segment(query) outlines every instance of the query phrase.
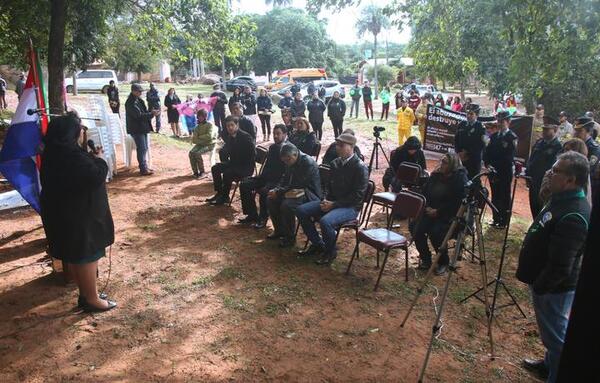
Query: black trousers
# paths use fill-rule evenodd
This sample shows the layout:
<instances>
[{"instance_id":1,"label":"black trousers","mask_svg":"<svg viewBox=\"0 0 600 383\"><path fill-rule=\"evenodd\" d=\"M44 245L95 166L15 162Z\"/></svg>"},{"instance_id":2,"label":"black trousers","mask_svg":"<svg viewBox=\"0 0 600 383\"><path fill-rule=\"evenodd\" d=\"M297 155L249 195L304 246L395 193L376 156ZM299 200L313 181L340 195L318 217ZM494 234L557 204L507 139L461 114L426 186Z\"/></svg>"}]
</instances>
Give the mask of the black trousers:
<instances>
[{"instance_id":1,"label":"black trousers","mask_svg":"<svg viewBox=\"0 0 600 383\"><path fill-rule=\"evenodd\" d=\"M482 164L481 157L469 157L463 164L468 174L468 178L471 179L481 172L482 166Z\"/></svg>"},{"instance_id":2,"label":"black trousers","mask_svg":"<svg viewBox=\"0 0 600 383\"><path fill-rule=\"evenodd\" d=\"M296 216L295 214L297 207L309 201L306 197L296 198L284 198L283 196L279 196L275 199L267 199L268 211L276 234L290 240L293 238L296 225Z\"/></svg>"},{"instance_id":3,"label":"black trousers","mask_svg":"<svg viewBox=\"0 0 600 383\"><path fill-rule=\"evenodd\" d=\"M490 179L490 185L492 197L491 198L493 205L497 208L497 212L493 211L493 221L502 225L506 225L508 222L509 211L510 207L511 195L512 172L501 172L499 171L497 176Z\"/></svg>"},{"instance_id":4,"label":"black trousers","mask_svg":"<svg viewBox=\"0 0 600 383\"><path fill-rule=\"evenodd\" d=\"M260 119L263 137L265 140L267 135L271 136L271 126L270 122L271 118L271 115L269 115L259 114L259 119Z\"/></svg>"},{"instance_id":5,"label":"black trousers","mask_svg":"<svg viewBox=\"0 0 600 383\"><path fill-rule=\"evenodd\" d=\"M427 264L431 264L432 260L432 254L428 244L428 238L436 252L440 248L450 226L451 223L424 215L419 221L415 221L411 223L410 228L415 245L419 253L422 263ZM449 265L449 259L448 252L447 250L441 253L438 265Z\"/></svg>"},{"instance_id":6,"label":"black trousers","mask_svg":"<svg viewBox=\"0 0 600 383\"><path fill-rule=\"evenodd\" d=\"M332 119L331 121L333 126L335 139L336 138L342 133L343 127L343 119L337 120L338 119L334 120Z\"/></svg>"},{"instance_id":7,"label":"black trousers","mask_svg":"<svg viewBox=\"0 0 600 383\"><path fill-rule=\"evenodd\" d=\"M213 116L215 124L218 128L218 132L220 136L223 128L224 130L223 122L225 118L225 111L224 107L222 108L217 108L213 109Z\"/></svg>"},{"instance_id":8,"label":"black trousers","mask_svg":"<svg viewBox=\"0 0 600 383\"><path fill-rule=\"evenodd\" d=\"M382 104L382 107L381 118L379 119L383 120L385 114L385 118L386 120L388 119L389 109L390 103L389 102L387 103Z\"/></svg>"},{"instance_id":9,"label":"black trousers","mask_svg":"<svg viewBox=\"0 0 600 383\"><path fill-rule=\"evenodd\" d=\"M270 190L276 186L276 182L268 182L264 179L260 177L248 177L243 180L240 185L240 192L242 209L243 213L249 217L262 220L266 220L268 218L267 195ZM260 211L257 210L255 195L258 195Z\"/></svg>"},{"instance_id":10,"label":"black trousers","mask_svg":"<svg viewBox=\"0 0 600 383\"><path fill-rule=\"evenodd\" d=\"M317 121L311 120L309 121L313 129L313 130L317 136L317 139L320 141L322 137L322 129L323 121Z\"/></svg>"},{"instance_id":11,"label":"black trousers","mask_svg":"<svg viewBox=\"0 0 600 383\"><path fill-rule=\"evenodd\" d=\"M533 219L535 219L543 207L539 196L540 191L540 187L536 185L530 185L529 190L529 197L530 209L532 216Z\"/></svg>"},{"instance_id":12,"label":"black trousers","mask_svg":"<svg viewBox=\"0 0 600 383\"><path fill-rule=\"evenodd\" d=\"M249 176L247 172L232 166L226 162L222 162L214 165L211 169L211 173L212 173L214 190L219 194L225 197L228 197L231 190L231 186L234 180L243 178Z\"/></svg>"}]
</instances>

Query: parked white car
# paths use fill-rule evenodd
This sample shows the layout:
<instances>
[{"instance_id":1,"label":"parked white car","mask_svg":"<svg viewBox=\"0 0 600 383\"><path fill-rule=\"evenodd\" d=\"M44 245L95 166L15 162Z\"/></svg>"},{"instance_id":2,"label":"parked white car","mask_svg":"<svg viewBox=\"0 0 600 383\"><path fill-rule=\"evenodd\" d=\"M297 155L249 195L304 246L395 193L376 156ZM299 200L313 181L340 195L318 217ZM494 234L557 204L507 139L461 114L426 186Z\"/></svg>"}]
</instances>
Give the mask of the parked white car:
<instances>
[{"instance_id":1,"label":"parked white car","mask_svg":"<svg viewBox=\"0 0 600 383\"><path fill-rule=\"evenodd\" d=\"M116 74L113 70L93 70L79 71L76 76L77 88L80 91L99 91L105 94L110 82L112 79L118 87L118 82ZM65 84L66 90L69 94L73 92L73 81L72 77L65 77Z\"/></svg>"},{"instance_id":2,"label":"parked white car","mask_svg":"<svg viewBox=\"0 0 600 383\"><path fill-rule=\"evenodd\" d=\"M341 99L345 98L345 87L341 85L339 81L335 80L317 80L313 82L317 91L320 89L322 84L325 88L325 103L327 103L332 96L335 91L339 91ZM305 102L308 102L312 97L308 93L308 83L301 84L300 92ZM279 98L283 97L286 91L291 89L291 86L287 86L276 92Z\"/></svg>"}]
</instances>

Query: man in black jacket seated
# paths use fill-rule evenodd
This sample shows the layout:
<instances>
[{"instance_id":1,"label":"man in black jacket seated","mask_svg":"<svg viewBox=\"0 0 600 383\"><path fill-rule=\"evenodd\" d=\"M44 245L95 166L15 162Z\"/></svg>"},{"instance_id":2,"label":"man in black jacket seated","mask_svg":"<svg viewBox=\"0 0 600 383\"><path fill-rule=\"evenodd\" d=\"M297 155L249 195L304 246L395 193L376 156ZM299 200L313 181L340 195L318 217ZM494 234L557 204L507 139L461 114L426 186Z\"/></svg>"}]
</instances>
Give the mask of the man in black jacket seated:
<instances>
[{"instance_id":1,"label":"man in black jacket seated","mask_svg":"<svg viewBox=\"0 0 600 383\"><path fill-rule=\"evenodd\" d=\"M523 360L524 367L550 382L555 382L570 311L578 278L590 215L590 206L584 193L589 173L589 165L587 159L581 154L570 151L559 156L551 169L550 187L552 192L551 200L541 211L534 220L525 237L520 254L516 276L520 281L529 285L534 309L541 339L547 350L543 360Z\"/></svg>"},{"instance_id":2,"label":"man in black jacket seated","mask_svg":"<svg viewBox=\"0 0 600 383\"><path fill-rule=\"evenodd\" d=\"M290 247L294 245L295 213L297 207L309 201L320 200L322 195L320 178L317 164L313 158L301 152L291 143L286 143L281 147L280 157L286 166L283 176L277 186L269 191L267 203L269 214L275 231L266 238L271 239L281 239L280 247Z\"/></svg>"},{"instance_id":3,"label":"man in black jacket seated","mask_svg":"<svg viewBox=\"0 0 600 383\"><path fill-rule=\"evenodd\" d=\"M465 196L465 186L468 180L466 171L462 165L457 154L453 153L447 153L441 158L439 167L433 171L423 188L423 194L427 200L424 212L421 218L411 223L410 228L420 259L419 269L428 270L432 263L432 255L427 242L428 237L436 251L441 247L444 238L460 206L462 200ZM441 254L435 273L437 275L444 275L448 269L449 259L447 250Z\"/></svg>"},{"instance_id":4,"label":"man in black jacket seated","mask_svg":"<svg viewBox=\"0 0 600 383\"><path fill-rule=\"evenodd\" d=\"M543 207L539 196L542 182L546 171L550 169L556 160L557 156L562 151L562 146L556 135L558 125L543 125L542 137L534 145L533 149L526 166L526 175L530 177L527 181L529 192L530 209L532 214L532 218L535 218Z\"/></svg>"},{"instance_id":5,"label":"man in black jacket seated","mask_svg":"<svg viewBox=\"0 0 600 383\"><path fill-rule=\"evenodd\" d=\"M383 186L386 191L391 187L393 192L399 192L403 185L396 179L396 174L401 163L406 162L417 164L421 166L422 171L426 171L426 161L421 144L418 138L414 136L410 136L403 145L394 150L391 155L390 162L390 167L385 172L382 178L382 182Z\"/></svg>"},{"instance_id":6,"label":"man in black jacket seated","mask_svg":"<svg viewBox=\"0 0 600 383\"><path fill-rule=\"evenodd\" d=\"M296 213L301 225L311 244L307 250L298 253L303 256L322 254L321 258L315 262L321 265L330 264L336 257L335 241L336 237L336 231L342 223L355 219L362 208L365 194L368 184L369 176L367 168L354 152L354 148L356 144L356 139L354 135L343 133L336 138L336 149L339 156L331 164L331 173L327 188L327 196L321 201L312 201L299 206ZM318 219L321 228L322 238L317 232L312 218Z\"/></svg>"},{"instance_id":7,"label":"man in black jacket seated","mask_svg":"<svg viewBox=\"0 0 600 383\"><path fill-rule=\"evenodd\" d=\"M282 146L287 140L287 131L285 125L281 124L276 124L273 129L273 137L274 143L269 147L266 161L263 166L261 173L258 176L245 178L240 185L240 190L242 210L246 217L239 220L240 223L251 224L255 228L261 228L265 227L268 217L267 204L267 195L268 191L274 188L280 180L285 169L285 165L280 158L280 151ZM260 213L257 210L254 192L259 195Z\"/></svg>"},{"instance_id":8,"label":"man in black jacket seated","mask_svg":"<svg viewBox=\"0 0 600 383\"><path fill-rule=\"evenodd\" d=\"M238 117L232 116L227 116L224 121L225 127L228 132L224 147L228 157L223 161L214 165L211 169L214 187L216 194L206 201L214 205L221 205L229 202L229 193L231 189L232 182L236 179L251 176L254 171L255 153L255 146L254 141L249 134L239 128L238 122Z\"/></svg>"},{"instance_id":9,"label":"man in black jacket seated","mask_svg":"<svg viewBox=\"0 0 600 383\"><path fill-rule=\"evenodd\" d=\"M126 120L126 132L131 135L135 142L137 158L141 175L145 176L153 174L152 170L147 167L146 155L148 150L148 133L152 131L151 123L150 122L151 118L160 114L159 110L148 111L144 102L141 98L143 87L139 84L135 83L131 85L131 92L125 104Z\"/></svg>"},{"instance_id":10,"label":"man in black jacket seated","mask_svg":"<svg viewBox=\"0 0 600 383\"><path fill-rule=\"evenodd\" d=\"M325 153L322 160L323 165L331 166L331 162L337 158L338 158L337 149L336 150L337 143L335 140L328 148ZM354 153L358 156L361 161L364 161L364 157L361 152L358 146L354 144ZM351 129L345 129L342 134L349 134L355 137L355 132Z\"/></svg>"},{"instance_id":11,"label":"man in black jacket seated","mask_svg":"<svg viewBox=\"0 0 600 383\"><path fill-rule=\"evenodd\" d=\"M238 118L238 122L239 130L246 132L250 135L255 144L256 138L256 128L252 120L248 117L243 114L243 108L241 102L235 102L230 105L231 115ZM226 162L229 155L227 145L224 145L219 151L219 158L221 162ZM221 139L227 144L229 134L227 129L223 128L220 133Z\"/></svg>"}]
</instances>

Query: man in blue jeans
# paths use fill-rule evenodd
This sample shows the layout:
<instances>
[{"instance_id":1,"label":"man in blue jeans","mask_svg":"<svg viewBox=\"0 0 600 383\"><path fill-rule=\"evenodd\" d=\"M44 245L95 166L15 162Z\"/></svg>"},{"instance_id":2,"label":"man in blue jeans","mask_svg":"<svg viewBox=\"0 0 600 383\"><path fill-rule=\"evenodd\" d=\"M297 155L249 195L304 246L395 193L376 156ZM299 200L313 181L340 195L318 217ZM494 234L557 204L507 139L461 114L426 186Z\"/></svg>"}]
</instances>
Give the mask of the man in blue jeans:
<instances>
[{"instance_id":1,"label":"man in blue jeans","mask_svg":"<svg viewBox=\"0 0 600 383\"><path fill-rule=\"evenodd\" d=\"M144 102L141 98L143 87L139 84L135 83L131 85L131 92L125 104L126 120L126 127L127 133L131 135L135 142L137 158L141 176L153 175L153 171L148 168L146 158L148 147L148 133L152 131L151 118L160 114L159 110L148 111Z\"/></svg>"},{"instance_id":2,"label":"man in blue jeans","mask_svg":"<svg viewBox=\"0 0 600 383\"><path fill-rule=\"evenodd\" d=\"M298 252L300 256L311 256L322 255L315 263L321 265L330 265L336 257L336 231L342 223L355 219L361 209L368 184L369 177L367 168L354 152L354 148L356 144L356 136L344 133L336 137L336 150L338 157L331 162L331 173L325 187L325 198L321 201L311 201L298 207L296 213L301 225L311 244L307 250ZM319 222L321 229L321 236L316 230L315 221Z\"/></svg>"},{"instance_id":3,"label":"man in blue jeans","mask_svg":"<svg viewBox=\"0 0 600 383\"><path fill-rule=\"evenodd\" d=\"M550 187L552 194L550 201L535 218L526 235L520 254L516 276L521 281L529 285L540 336L547 351L543 360L524 359L523 363L524 367L549 383L555 383L571 307L578 278L587 233L590 214L590 206L584 193L588 181L589 165L586 157L572 150L559 156L550 170Z\"/></svg>"}]
</instances>

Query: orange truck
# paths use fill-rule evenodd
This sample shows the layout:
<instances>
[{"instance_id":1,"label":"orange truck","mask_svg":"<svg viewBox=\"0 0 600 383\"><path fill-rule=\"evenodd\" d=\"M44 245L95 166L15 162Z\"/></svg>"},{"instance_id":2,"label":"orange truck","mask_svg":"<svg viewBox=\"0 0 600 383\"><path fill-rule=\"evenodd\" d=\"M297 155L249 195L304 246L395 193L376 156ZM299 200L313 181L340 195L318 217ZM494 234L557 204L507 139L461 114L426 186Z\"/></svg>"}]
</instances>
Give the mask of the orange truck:
<instances>
[{"instance_id":1,"label":"orange truck","mask_svg":"<svg viewBox=\"0 0 600 383\"><path fill-rule=\"evenodd\" d=\"M289 69L276 71L276 75L272 77L272 82L265 87L270 90L278 90L289 85L291 85L297 82L303 83L307 83L311 81L322 80L328 79L324 68L293 68Z\"/></svg>"}]
</instances>

